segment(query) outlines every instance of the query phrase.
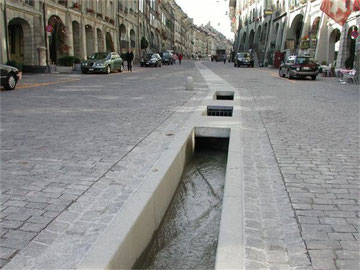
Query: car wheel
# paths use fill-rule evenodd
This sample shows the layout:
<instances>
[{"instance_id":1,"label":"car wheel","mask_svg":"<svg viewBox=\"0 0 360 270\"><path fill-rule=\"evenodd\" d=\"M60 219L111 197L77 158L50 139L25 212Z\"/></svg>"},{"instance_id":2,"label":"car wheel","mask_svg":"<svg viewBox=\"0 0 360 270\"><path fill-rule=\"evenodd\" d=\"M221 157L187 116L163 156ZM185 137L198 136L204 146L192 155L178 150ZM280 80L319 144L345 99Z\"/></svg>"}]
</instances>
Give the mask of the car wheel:
<instances>
[{"instance_id":1,"label":"car wheel","mask_svg":"<svg viewBox=\"0 0 360 270\"><path fill-rule=\"evenodd\" d=\"M281 77L285 77L285 74L284 74L282 69L279 69L279 76Z\"/></svg>"},{"instance_id":2,"label":"car wheel","mask_svg":"<svg viewBox=\"0 0 360 270\"><path fill-rule=\"evenodd\" d=\"M4 88L8 90L12 90L16 87L16 83L17 83L15 74L11 73L10 73L7 78L7 80L4 86Z\"/></svg>"},{"instance_id":3,"label":"car wheel","mask_svg":"<svg viewBox=\"0 0 360 270\"><path fill-rule=\"evenodd\" d=\"M83 75L84 74L85 74L89 73L85 70L82 70Z\"/></svg>"},{"instance_id":4,"label":"car wheel","mask_svg":"<svg viewBox=\"0 0 360 270\"><path fill-rule=\"evenodd\" d=\"M291 75L289 69L287 72L287 77L288 79L292 79L294 77L292 76Z\"/></svg>"},{"instance_id":5,"label":"car wheel","mask_svg":"<svg viewBox=\"0 0 360 270\"><path fill-rule=\"evenodd\" d=\"M316 80L316 75L312 75L311 78L312 80Z\"/></svg>"},{"instance_id":6,"label":"car wheel","mask_svg":"<svg viewBox=\"0 0 360 270\"><path fill-rule=\"evenodd\" d=\"M106 74L110 74L111 72L111 68L109 64L106 68Z\"/></svg>"}]
</instances>

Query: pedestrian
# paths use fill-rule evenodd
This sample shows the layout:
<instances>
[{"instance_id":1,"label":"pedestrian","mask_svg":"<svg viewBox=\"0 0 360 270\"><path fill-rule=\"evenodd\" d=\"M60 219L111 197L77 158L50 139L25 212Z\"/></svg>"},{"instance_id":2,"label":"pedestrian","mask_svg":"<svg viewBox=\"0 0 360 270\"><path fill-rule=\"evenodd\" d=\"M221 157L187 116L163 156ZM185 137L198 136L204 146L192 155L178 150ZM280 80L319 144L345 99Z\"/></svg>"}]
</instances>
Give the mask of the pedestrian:
<instances>
[{"instance_id":1,"label":"pedestrian","mask_svg":"<svg viewBox=\"0 0 360 270\"><path fill-rule=\"evenodd\" d=\"M180 53L178 57L179 59L179 63L180 65L183 58L183 55Z\"/></svg>"},{"instance_id":2,"label":"pedestrian","mask_svg":"<svg viewBox=\"0 0 360 270\"><path fill-rule=\"evenodd\" d=\"M223 55L223 59L225 65L226 64L227 56L225 52Z\"/></svg>"},{"instance_id":3,"label":"pedestrian","mask_svg":"<svg viewBox=\"0 0 360 270\"><path fill-rule=\"evenodd\" d=\"M131 49L129 49L126 55L127 61L128 71L132 72L132 63L134 59L134 55Z\"/></svg>"},{"instance_id":4,"label":"pedestrian","mask_svg":"<svg viewBox=\"0 0 360 270\"><path fill-rule=\"evenodd\" d=\"M173 56L174 64L176 64L176 59L177 61L178 57L176 53L174 53Z\"/></svg>"}]
</instances>

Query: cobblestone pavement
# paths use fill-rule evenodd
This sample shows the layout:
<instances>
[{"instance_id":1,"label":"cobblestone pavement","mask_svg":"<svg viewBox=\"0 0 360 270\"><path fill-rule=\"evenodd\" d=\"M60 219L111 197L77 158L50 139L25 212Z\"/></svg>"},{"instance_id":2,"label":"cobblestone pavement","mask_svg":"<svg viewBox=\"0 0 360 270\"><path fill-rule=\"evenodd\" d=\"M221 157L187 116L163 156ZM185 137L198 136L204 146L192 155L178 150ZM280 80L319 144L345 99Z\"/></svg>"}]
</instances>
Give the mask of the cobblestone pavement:
<instances>
[{"instance_id":1,"label":"cobblestone pavement","mask_svg":"<svg viewBox=\"0 0 360 270\"><path fill-rule=\"evenodd\" d=\"M242 121L245 128L243 142L244 142L245 228L247 268L255 269L359 269L359 116L359 87L352 85L342 85L333 78L318 77L317 81L305 80L289 80L278 77L276 70L260 69L235 68L231 65L220 65L216 63L208 63L205 65L241 91L241 101ZM271 169L270 164L276 164Z\"/></svg>"},{"instance_id":2,"label":"cobblestone pavement","mask_svg":"<svg viewBox=\"0 0 360 270\"><path fill-rule=\"evenodd\" d=\"M204 95L205 91L184 91L185 77L193 75L198 90L205 89L206 85L191 61L186 62L182 65L158 68L138 69L131 73L116 73L109 75L67 75L78 79L70 82L60 82L66 75L52 75L48 78L41 75L31 75L22 82L25 86L41 82L37 87L23 88L13 91L1 91L1 197L0 266L10 269L64 269L76 267L98 236L114 218L116 214L166 148L200 99L191 99L195 95Z\"/></svg>"},{"instance_id":3,"label":"cobblestone pavement","mask_svg":"<svg viewBox=\"0 0 360 270\"><path fill-rule=\"evenodd\" d=\"M104 75L57 75L35 79L37 75L25 78L17 91L1 91L1 212L0 265L8 269L64 269L76 267L99 235L113 219L135 189L166 148L200 100L206 95L206 83L193 63L189 61L180 66L140 69L132 73ZM335 79L319 77L317 81L305 80L290 80L279 78L276 71L263 68L256 69L236 68L231 64L204 62L204 65L240 91L241 102L244 179L244 231L247 269L359 269L359 89L352 85L340 85ZM194 75L197 92L184 91L184 77Z\"/></svg>"}]
</instances>

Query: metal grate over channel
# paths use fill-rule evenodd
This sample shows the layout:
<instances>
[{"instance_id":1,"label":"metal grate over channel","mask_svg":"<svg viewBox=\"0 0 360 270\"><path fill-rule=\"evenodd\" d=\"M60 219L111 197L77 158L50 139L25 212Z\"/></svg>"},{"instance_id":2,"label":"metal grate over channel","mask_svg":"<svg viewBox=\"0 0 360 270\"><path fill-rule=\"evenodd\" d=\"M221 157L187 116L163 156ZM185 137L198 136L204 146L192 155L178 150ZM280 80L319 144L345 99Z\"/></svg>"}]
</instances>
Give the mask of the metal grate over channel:
<instances>
[{"instance_id":1,"label":"metal grate over channel","mask_svg":"<svg viewBox=\"0 0 360 270\"><path fill-rule=\"evenodd\" d=\"M228 117L232 117L233 111L233 107L231 106L207 106L207 116L215 116Z\"/></svg>"},{"instance_id":2,"label":"metal grate over channel","mask_svg":"<svg viewBox=\"0 0 360 270\"><path fill-rule=\"evenodd\" d=\"M219 100L234 100L234 92L228 92L222 91L220 92L216 92L216 99Z\"/></svg>"}]
</instances>

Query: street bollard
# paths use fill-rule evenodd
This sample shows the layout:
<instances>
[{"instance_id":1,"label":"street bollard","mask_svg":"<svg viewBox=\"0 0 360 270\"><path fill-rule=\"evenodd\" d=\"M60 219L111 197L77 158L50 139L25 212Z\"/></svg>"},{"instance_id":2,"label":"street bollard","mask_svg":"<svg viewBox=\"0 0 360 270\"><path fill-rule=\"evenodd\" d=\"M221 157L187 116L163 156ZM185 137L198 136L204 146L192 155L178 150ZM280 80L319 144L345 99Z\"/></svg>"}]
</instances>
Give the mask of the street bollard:
<instances>
[{"instance_id":1,"label":"street bollard","mask_svg":"<svg viewBox=\"0 0 360 270\"><path fill-rule=\"evenodd\" d=\"M186 90L193 90L194 86L193 78L190 76L186 78Z\"/></svg>"}]
</instances>

